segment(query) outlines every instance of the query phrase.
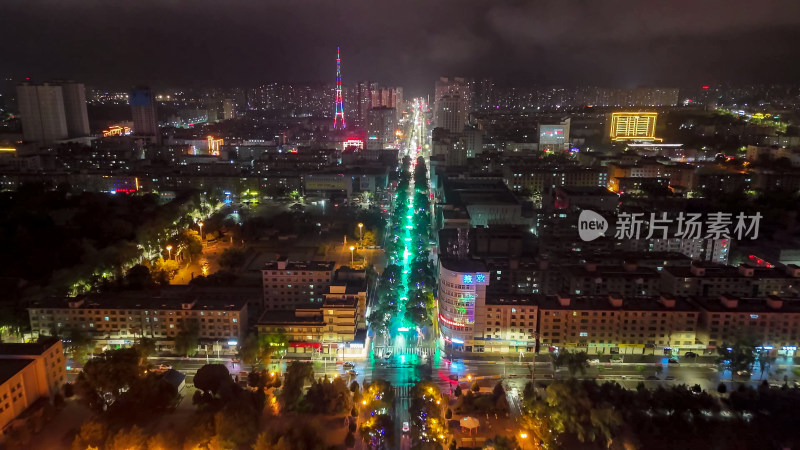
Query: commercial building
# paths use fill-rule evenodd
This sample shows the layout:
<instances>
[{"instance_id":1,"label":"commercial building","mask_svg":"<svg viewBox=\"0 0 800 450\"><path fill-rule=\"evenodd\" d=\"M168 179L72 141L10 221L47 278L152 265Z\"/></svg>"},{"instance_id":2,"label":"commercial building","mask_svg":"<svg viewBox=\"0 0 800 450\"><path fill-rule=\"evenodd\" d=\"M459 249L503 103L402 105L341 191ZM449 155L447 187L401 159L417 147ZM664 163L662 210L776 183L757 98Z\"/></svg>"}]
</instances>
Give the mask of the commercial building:
<instances>
[{"instance_id":1,"label":"commercial building","mask_svg":"<svg viewBox=\"0 0 800 450\"><path fill-rule=\"evenodd\" d=\"M800 345L800 302L796 299L786 299L772 295L761 297L739 297L727 294L716 297L694 298L695 303L701 308L701 340L707 344L710 351L714 351L723 345L730 345L738 338L746 337L753 339L757 346L770 355L795 356Z\"/></svg>"},{"instance_id":2,"label":"commercial building","mask_svg":"<svg viewBox=\"0 0 800 450\"><path fill-rule=\"evenodd\" d=\"M549 153L569 151L570 137L570 119L568 118L557 124L539 124L539 151Z\"/></svg>"},{"instance_id":3,"label":"commercial building","mask_svg":"<svg viewBox=\"0 0 800 450\"><path fill-rule=\"evenodd\" d=\"M504 182L498 179L489 179L483 180L471 179L443 178L442 183L441 210L453 209L465 211L469 214L471 227L504 224L519 224L523 222L520 203L509 189Z\"/></svg>"},{"instance_id":4,"label":"commercial building","mask_svg":"<svg viewBox=\"0 0 800 450\"><path fill-rule=\"evenodd\" d=\"M65 112L63 90L59 85L47 83L40 85L29 83L23 83L17 86L17 99L22 122L23 136L25 141L35 142L46 144L59 140L66 139L68 135L67 121Z\"/></svg>"},{"instance_id":5,"label":"commercial building","mask_svg":"<svg viewBox=\"0 0 800 450\"><path fill-rule=\"evenodd\" d=\"M475 334L471 341L473 352L498 352L502 353L533 352L536 346L536 340L538 313L538 306L535 296L487 294L484 308L476 310L476 317Z\"/></svg>"},{"instance_id":6,"label":"commercial building","mask_svg":"<svg viewBox=\"0 0 800 450\"><path fill-rule=\"evenodd\" d=\"M26 425L26 419L43 411L34 411L39 403L41 405L52 400L66 382L66 361L61 340L56 338L49 338L36 343L19 344L9 343L0 344L0 427L4 435L9 433L13 428Z\"/></svg>"},{"instance_id":7,"label":"commercial building","mask_svg":"<svg viewBox=\"0 0 800 450\"><path fill-rule=\"evenodd\" d=\"M477 331L476 312L485 310L486 288L489 283L489 274L485 265L481 261L446 259L442 258L439 262L438 274L439 286L438 293L439 327L446 344L457 350L472 351L473 345L469 345Z\"/></svg>"},{"instance_id":8,"label":"commercial building","mask_svg":"<svg viewBox=\"0 0 800 450\"><path fill-rule=\"evenodd\" d=\"M335 261L310 261L306 262L290 261L285 256L273 262L268 262L262 270L262 276L265 314L269 314L275 310L290 310L299 307L322 303L334 278Z\"/></svg>"},{"instance_id":9,"label":"commercial building","mask_svg":"<svg viewBox=\"0 0 800 450\"><path fill-rule=\"evenodd\" d=\"M570 351L586 351L590 354L663 354L665 350L683 351L705 349L705 344L697 342L699 309L685 299L668 296L622 296L615 293L604 296L579 296L561 295L540 297L538 301L539 309L539 321L540 351L545 352L557 349L566 349Z\"/></svg>"},{"instance_id":10,"label":"commercial building","mask_svg":"<svg viewBox=\"0 0 800 450\"><path fill-rule=\"evenodd\" d=\"M234 119L236 114L235 106L236 108L235 100L231 98L226 98L222 100L223 120L227 120Z\"/></svg>"},{"instance_id":11,"label":"commercial building","mask_svg":"<svg viewBox=\"0 0 800 450\"><path fill-rule=\"evenodd\" d=\"M359 318L359 302L357 298L335 299L331 298L323 301L320 305L314 306L299 307L292 310L273 311L267 310L259 319L257 327L259 335L267 335L277 333L285 334L289 342L289 353L319 353L344 357L360 357L366 354L366 330L359 332L358 326Z\"/></svg>"},{"instance_id":12,"label":"commercial building","mask_svg":"<svg viewBox=\"0 0 800 450\"><path fill-rule=\"evenodd\" d=\"M666 267L661 271L662 278L661 291L678 296L717 297L724 295L730 295L746 297L765 297L769 295L786 296L796 296L800 285L800 266L790 265L783 269L778 268L756 267L746 264L742 264L737 267L728 266L714 263L694 261L690 267Z\"/></svg>"},{"instance_id":13,"label":"commercial building","mask_svg":"<svg viewBox=\"0 0 800 450\"><path fill-rule=\"evenodd\" d=\"M113 293L90 294L74 298L54 298L33 303L28 309L32 332L41 335L48 335L54 332L65 333L73 328L88 333L94 340L97 348L102 349L130 345L138 338L147 337L155 340L158 349L167 350L174 349L176 335L183 330L195 329L201 345L219 344L226 351L233 352L240 338L244 336L248 319L247 301L243 299L223 299L201 298L193 293L190 286L178 286L158 291L130 291Z\"/></svg>"}]
</instances>

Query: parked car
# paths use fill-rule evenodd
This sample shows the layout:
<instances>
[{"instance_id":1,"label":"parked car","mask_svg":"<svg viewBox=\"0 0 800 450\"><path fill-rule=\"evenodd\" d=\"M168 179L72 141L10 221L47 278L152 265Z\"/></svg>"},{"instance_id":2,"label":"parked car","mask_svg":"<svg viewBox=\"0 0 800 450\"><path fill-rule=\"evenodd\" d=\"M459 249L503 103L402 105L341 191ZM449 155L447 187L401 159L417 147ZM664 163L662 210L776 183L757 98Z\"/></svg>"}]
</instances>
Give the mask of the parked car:
<instances>
[{"instance_id":1,"label":"parked car","mask_svg":"<svg viewBox=\"0 0 800 450\"><path fill-rule=\"evenodd\" d=\"M690 358L694 358L698 356L698 354L694 352L686 352L684 355L684 357Z\"/></svg>"},{"instance_id":2,"label":"parked car","mask_svg":"<svg viewBox=\"0 0 800 450\"><path fill-rule=\"evenodd\" d=\"M592 365L600 364L600 360L598 359L591 359L587 361L589 362L588 363Z\"/></svg>"}]
</instances>

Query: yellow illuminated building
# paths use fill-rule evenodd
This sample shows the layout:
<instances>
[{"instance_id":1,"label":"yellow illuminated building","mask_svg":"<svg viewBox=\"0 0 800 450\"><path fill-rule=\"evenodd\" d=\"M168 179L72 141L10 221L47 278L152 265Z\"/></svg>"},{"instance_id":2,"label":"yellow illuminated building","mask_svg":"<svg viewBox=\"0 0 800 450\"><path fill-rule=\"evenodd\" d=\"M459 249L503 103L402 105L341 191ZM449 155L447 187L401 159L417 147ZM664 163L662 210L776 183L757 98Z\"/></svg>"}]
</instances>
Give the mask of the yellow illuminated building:
<instances>
[{"instance_id":1,"label":"yellow illuminated building","mask_svg":"<svg viewBox=\"0 0 800 450\"><path fill-rule=\"evenodd\" d=\"M662 139L655 137L655 132L657 117L657 112L616 112L611 115L610 137L613 142L624 141L654 141L661 142Z\"/></svg>"},{"instance_id":2,"label":"yellow illuminated building","mask_svg":"<svg viewBox=\"0 0 800 450\"><path fill-rule=\"evenodd\" d=\"M223 139L216 139L212 136L208 136L207 139L209 152L211 155L218 156L220 155L220 147L224 144Z\"/></svg>"}]
</instances>

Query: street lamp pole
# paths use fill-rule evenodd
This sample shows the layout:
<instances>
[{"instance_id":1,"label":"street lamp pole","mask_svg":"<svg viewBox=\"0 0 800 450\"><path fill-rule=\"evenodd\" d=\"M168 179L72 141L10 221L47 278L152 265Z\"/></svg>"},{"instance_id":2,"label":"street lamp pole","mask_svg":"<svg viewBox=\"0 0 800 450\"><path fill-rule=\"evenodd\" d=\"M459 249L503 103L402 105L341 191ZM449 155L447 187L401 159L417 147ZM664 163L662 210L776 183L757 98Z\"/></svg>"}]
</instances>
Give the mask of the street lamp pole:
<instances>
[{"instance_id":1,"label":"street lamp pole","mask_svg":"<svg viewBox=\"0 0 800 450\"><path fill-rule=\"evenodd\" d=\"M351 252L351 265L355 264L354 263L354 252L355 248L354 246L350 246L349 248Z\"/></svg>"},{"instance_id":2,"label":"street lamp pole","mask_svg":"<svg viewBox=\"0 0 800 450\"><path fill-rule=\"evenodd\" d=\"M358 223L359 231L360 235L359 244L363 249L363 223Z\"/></svg>"},{"instance_id":3,"label":"street lamp pole","mask_svg":"<svg viewBox=\"0 0 800 450\"><path fill-rule=\"evenodd\" d=\"M168 260L171 259L171 251L173 247L171 245L167 245L166 248L168 251Z\"/></svg>"},{"instance_id":4,"label":"street lamp pole","mask_svg":"<svg viewBox=\"0 0 800 450\"><path fill-rule=\"evenodd\" d=\"M203 239L203 228L204 224L201 220L201 222L198 222L198 224L200 232L201 242Z\"/></svg>"}]
</instances>

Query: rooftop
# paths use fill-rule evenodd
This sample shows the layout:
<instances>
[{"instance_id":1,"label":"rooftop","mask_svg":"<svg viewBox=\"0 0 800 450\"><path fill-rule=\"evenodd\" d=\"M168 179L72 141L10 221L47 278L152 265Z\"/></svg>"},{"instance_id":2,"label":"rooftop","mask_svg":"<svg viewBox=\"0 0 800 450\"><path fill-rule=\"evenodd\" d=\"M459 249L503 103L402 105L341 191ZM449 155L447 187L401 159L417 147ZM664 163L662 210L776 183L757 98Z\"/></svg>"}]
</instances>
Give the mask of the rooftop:
<instances>
[{"instance_id":1,"label":"rooftop","mask_svg":"<svg viewBox=\"0 0 800 450\"><path fill-rule=\"evenodd\" d=\"M297 270L304 271L333 271L335 265L335 261L286 261L286 271L293 271ZM278 260L265 263L263 270L278 270Z\"/></svg>"},{"instance_id":2,"label":"rooftop","mask_svg":"<svg viewBox=\"0 0 800 450\"><path fill-rule=\"evenodd\" d=\"M462 260L447 258L441 258L440 261L441 268L461 273L480 272L487 272L487 267L483 261L475 260Z\"/></svg>"},{"instance_id":3,"label":"rooftop","mask_svg":"<svg viewBox=\"0 0 800 450\"><path fill-rule=\"evenodd\" d=\"M695 303L705 310L715 312L736 312L769 313L783 314L788 313L800 313L800 300L781 298L782 304L780 308L773 308L767 304L766 298L740 298L731 296L732 299L736 299L738 304L735 308L730 308L724 305L720 298L711 298L707 297L701 298L691 298Z\"/></svg>"},{"instance_id":4,"label":"rooftop","mask_svg":"<svg viewBox=\"0 0 800 450\"><path fill-rule=\"evenodd\" d=\"M24 356L29 355L40 355L47 351L51 347L61 339L51 337L43 339L39 342L33 343L0 343L0 358L4 355Z\"/></svg>"},{"instance_id":5,"label":"rooftop","mask_svg":"<svg viewBox=\"0 0 800 450\"><path fill-rule=\"evenodd\" d=\"M587 265L571 266L564 267L561 269L573 276L584 277L620 277L653 278L659 278L659 273L654 269L643 267L627 267L623 265L608 265L606 266L596 265L595 270L590 271Z\"/></svg>"},{"instance_id":6,"label":"rooftop","mask_svg":"<svg viewBox=\"0 0 800 450\"><path fill-rule=\"evenodd\" d=\"M569 305L561 305L556 295L549 295L540 298L539 303L539 308L543 310L609 310L632 311L698 311L698 308L693 305L685 298L678 297L674 298L675 304L673 308L669 308L659 301L659 297L655 296L637 297L622 297L622 307L613 307L609 300L609 296L571 296Z\"/></svg>"},{"instance_id":7,"label":"rooftop","mask_svg":"<svg viewBox=\"0 0 800 450\"><path fill-rule=\"evenodd\" d=\"M121 309L172 310L184 310L184 305L194 303L192 307L185 310L241 311L247 303L247 297L243 296L220 295L200 294L193 292L190 286L175 286L161 290L129 291L90 294L73 298L52 298L33 303L29 308L40 308L44 307L55 308L89 309L96 308Z\"/></svg>"},{"instance_id":8,"label":"rooftop","mask_svg":"<svg viewBox=\"0 0 800 450\"><path fill-rule=\"evenodd\" d=\"M12 359L0 357L0 384L3 384L22 370L34 361L30 359Z\"/></svg>"},{"instance_id":9,"label":"rooftop","mask_svg":"<svg viewBox=\"0 0 800 450\"><path fill-rule=\"evenodd\" d=\"M300 324L305 325L310 325L323 326L324 322L321 310L317 313L310 311L306 314L297 315L297 310L266 310L261 316L258 321L258 325L296 325Z\"/></svg>"},{"instance_id":10,"label":"rooftop","mask_svg":"<svg viewBox=\"0 0 800 450\"><path fill-rule=\"evenodd\" d=\"M753 275L749 277L743 274L739 273L739 268L734 266L730 266L707 262L699 262L695 261L692 265L705 269L705 275L693 275L691 266L668 266L663 269L676 278L691 278L695 277L706 278L751 278L755 279L774 278L791 278L791 275L787 274L784 270L777 268L772 268L749 266L747 267L753 270Z\"/></svg>"}]
</instances>

